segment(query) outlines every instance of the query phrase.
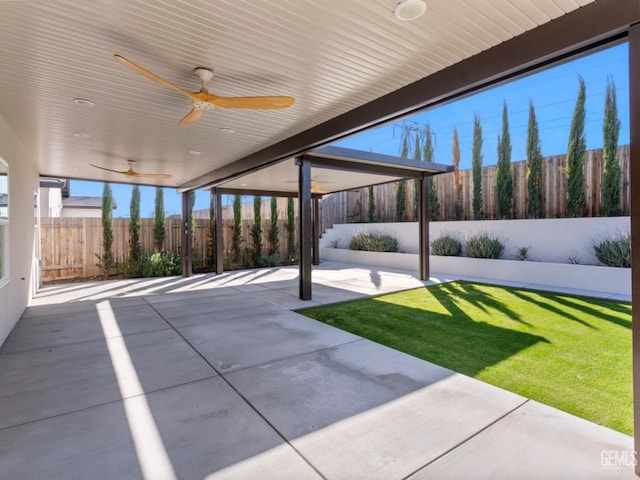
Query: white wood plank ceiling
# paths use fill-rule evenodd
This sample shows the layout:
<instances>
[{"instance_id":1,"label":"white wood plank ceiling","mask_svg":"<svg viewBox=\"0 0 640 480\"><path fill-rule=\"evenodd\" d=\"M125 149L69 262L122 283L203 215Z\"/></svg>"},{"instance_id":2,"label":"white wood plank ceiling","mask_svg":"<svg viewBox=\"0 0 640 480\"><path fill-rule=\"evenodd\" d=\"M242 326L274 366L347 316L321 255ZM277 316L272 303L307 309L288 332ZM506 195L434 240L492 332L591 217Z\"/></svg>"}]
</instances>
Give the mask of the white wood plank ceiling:
<instances>
[{"instance_id":1,"label":"white wood plank ceiling","mask_svg":"<svg viewBox=\"0 0 640 480\"><path fill-rule=\"evenodd\" d=\"M427 0L427 14L413 22L399 22L392 13L397 0L108 0L31 0L23 1L0 1L0 111L19 135L43 175L124 182L128 179L89 167L90 162L125 171L127 158L136 159L139 171L172 173L173 177L159 184L174 187L353 109L582 6L591 0ZM290 95L296 98L296 104L288 109L263 111L218 109L205 111L199 124L179 128L178 121L192 108L188 98L129 71L112 58L116 52L188 90L197 91L200 83L191 71L197 66L207 66L216 72L208 91L225 96ZM91 108L74 104L73 98L91 99L96 105ZM234 129L232 134L221 133L220 129ZM73 134L89 134L86 139Z\"/></svg>"}]
</instances>

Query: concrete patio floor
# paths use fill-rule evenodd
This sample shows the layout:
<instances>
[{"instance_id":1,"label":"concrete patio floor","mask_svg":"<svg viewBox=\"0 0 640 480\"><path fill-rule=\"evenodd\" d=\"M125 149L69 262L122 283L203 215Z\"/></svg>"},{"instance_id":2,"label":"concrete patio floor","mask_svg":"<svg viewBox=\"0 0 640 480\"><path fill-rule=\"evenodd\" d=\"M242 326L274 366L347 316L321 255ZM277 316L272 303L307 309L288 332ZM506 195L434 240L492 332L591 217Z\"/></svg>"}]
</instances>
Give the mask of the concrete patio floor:
<instances>
[{"instance_id":1,"label":"concrete patio floor","mask_svg":"<svg viewBox=\"0 0 640 480\"><path fill-rule=\"evenodd\" d=\"M412 273L326 262L313 270L313 302L298 301L297 268L262 269L182 278L168 278L70 284L42 288L0 351L0 477L10 479L173 479L269 478L280 479L575 478L633 478L633 438L298 315L292 309L410 288L450 279L435 277L432 282L420 282Z\"/></svg>"}]
</instances>

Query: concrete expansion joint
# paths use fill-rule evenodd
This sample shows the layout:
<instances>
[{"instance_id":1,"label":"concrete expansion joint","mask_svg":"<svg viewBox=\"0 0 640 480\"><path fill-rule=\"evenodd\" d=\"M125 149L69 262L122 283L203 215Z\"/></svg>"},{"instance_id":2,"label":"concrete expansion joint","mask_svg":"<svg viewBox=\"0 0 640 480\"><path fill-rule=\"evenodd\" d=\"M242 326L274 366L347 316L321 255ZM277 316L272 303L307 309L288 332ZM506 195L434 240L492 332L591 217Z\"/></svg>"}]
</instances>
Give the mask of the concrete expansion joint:
<instances>
[{"instance_id":1,"label":"concrete expansion joint","mask_svg":"<svg viewBox=\"0 0 640 480\"><path fill-rule=\"evenodd\" d=\"M305 352L280 358L256 365L251 365L230 371L220 372L221 376L229 375L246 370L255 368L266 367L277 363L302 357L329 351L349 345L364 341L364 338L359 338L357 339L342 343Z\"/></svg>"},{"instance_id":2,"label":"concrete expansion joint","mask_svg":"<svg viewBox=\"0 0 640 480\"><path fill-rule=\"evenodd\" d=\"M137 394L124 397L97 404L87 406L83 408L76 409L27 421L4 427L0 427L0 431L7 430L59 417L70 415L108 405L115 403L122 402L139 397L144 397L148 395L163 391L196 383L218 377L218 373L210 376L198 379L151 390Z\"/></svg>"},{"instance_id":3,"label":"concrete expansion joint","mask_svg":"<svg viewBox=\"0 0 640 480\"><path fill-rule=\"evenodd\" d=\"M453 446L441 454L435 457L430 461L426 463L403 478L402 480L406 480L418 473L460 447L485 431L491 428L520 409L525 405L530 402L530 399L526 398L519 404L483 427L474 433Z\"/></svg>"}]
</instances>

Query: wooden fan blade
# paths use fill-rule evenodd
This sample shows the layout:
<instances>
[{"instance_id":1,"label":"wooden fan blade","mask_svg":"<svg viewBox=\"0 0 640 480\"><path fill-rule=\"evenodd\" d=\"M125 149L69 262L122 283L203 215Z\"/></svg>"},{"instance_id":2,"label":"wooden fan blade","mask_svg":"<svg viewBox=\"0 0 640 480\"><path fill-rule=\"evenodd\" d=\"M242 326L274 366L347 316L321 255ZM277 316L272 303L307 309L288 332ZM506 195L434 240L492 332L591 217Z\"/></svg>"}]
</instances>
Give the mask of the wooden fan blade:
<instances>
[{"instance_id":1,"label":"wooden fan blade","mask_svg":"<svg viewBox=\"0 0 640 480\"><path fill-rule=\"evenodd\" d=\"M289 107L294 104L295 100L293 97L287 96L269 96L247 97L221 97L211 94L207 94L207 101L216 107L223 108L265 109L277 109Z\"/></svg>"},{"instance_id":2,"label":"wooden fan blade","mask_svg":"<svg viewBox=\"0 0 640 480\"><path fill-rule=\"evenodd\" d=\"M127 170L123 171L116 170L92 164L89 164L96 168L110 172L119 174L124 175L130 177L144 178L167 179L172 178L172 174L164 174L144 173L140 173L136 172L131 168Z\"/></svg>"},{"instance_id":3,"label":"wooden fan blade","mask_svg":"<svg viewBox=\"0 0 640 480\"><path fill-rule=\"evenodd\" d=\"M154 73L117 54L114 54L114 58L120 63L134 72L158 83L181 93L186 96L193 99L194 98L192 93L174 84Z\"/></svg>"},{"instance_id":4,"label":"wooden fan blade","mask_svg":"<svg viewBox=\"0 0 640 480\"><path fill-rule=\"evenodd\" d=\"M128 170L122 171L111 169L105 167L97 166L99 165L90 164L92 167L107 171L120 174L126 175L128 172Z\"/></svg>"},{"instance_id":5,"label":"wooden fan blade","mask_svg":"<svg viewBox=\"0 0 640 480\"><path fill-rule=\"evenodd\" d=\"M139 173L134 171L130 171L124 174L131 177L144 178L163 179L167 179L172 178L172 174L165 174L157 173L159 174L151 173Z\"/></svg>"},{"instance_id":6,"label":"wooden fan blade","mask_svg":"<svg viewBox=\"0 0 640 480\"><path fill-rule=\"evenodd\" d=\"M203 109L198 108L194 107L179 123L180 126L185 126L195 124L200 118L202 114L203 110Z\"/></svg>"}]
</instances>

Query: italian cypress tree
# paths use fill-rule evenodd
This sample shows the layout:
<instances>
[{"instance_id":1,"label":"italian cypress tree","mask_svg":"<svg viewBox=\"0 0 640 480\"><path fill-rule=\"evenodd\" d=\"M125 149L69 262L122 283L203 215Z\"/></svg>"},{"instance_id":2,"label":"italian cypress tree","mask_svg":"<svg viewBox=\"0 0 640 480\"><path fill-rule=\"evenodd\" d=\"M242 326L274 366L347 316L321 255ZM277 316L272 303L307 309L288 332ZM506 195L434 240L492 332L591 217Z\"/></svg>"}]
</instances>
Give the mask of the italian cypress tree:
<instances>
[{"instance_id":1,"label":"italian cypress tree","mask_svg":"<svg viewBox=\"0 0 640 480\"><path fill-rule=\"evenodd\" d=\"M140 193L139 186L133 185L132 194L130 202L130 219L129 223L130 245L130 255L129 253L130 260L135 265L141 260L142 254L142 249L139 236L140 226L141 221L140 218Z\"/></svg>"},{"instance_id":2,"label":"italian cypress tree","mask_svg":"<svg viewBox=\"0 0 640 480\"><path fill-rule=\"evenodd\" d=\"M269 252L271 256L279 253L279 214L277 202L277 197L271 197L270 204L270 225L268 233L268 239L270 248Z\"/></svg>"},{"instance_id":3,"label":"italian cypress tree","mask_svg":"<svg viewBox=\"0 0 640 480\"><path fill-rule=\"evenodd\" d=\"M193 215L196 199L196 192L197 191L193 190L189 192L189 206L190 224L193 236L194 234L195 236L196 223L194 213Z\"/></svg>"},{"instance_id":4,"label":"italian cypress tree","mask_svg":"<svg viewBox=\"0 0 640 480\"><path fill-rule=\"evenodd\" d=\"M482 164L483 160L482 151L482 145L483 141L482 136L482 130L479 116L476 112L474 116L473 140L472 147L472 166L473 188L473 194L472 203L474 219L478 220L483 218L482 183Z\"/></svg>"},{"instance_id":5,"label":"italian cypress tree","mask_svg":"<svg viewBox=\"0 0 640 480\"><path fill-rule=\"evenodd\" d=\"M98 266L105 278L109 276L115 264L112 248L113 240L113 222L112 218L113 202L112 191L109 183L105 183L103 188L102 201L102 213L101 217L102 225L102 254L98 256Z\"/></svg>"},{"instance_id":6,"label":"italian cypress tree","mask_svg":"<svg viewBox=\"0 0 640 480\"><path fill-rule=\"evenodd\" d=\"M607 80L603 129L604 142L603 143L603 177L602 194L603 212L605 216L616 216L621 214L620 203L620 190L621 170L618 158L618 142L620 127L620 121L618 117L617 108L616 88L612 77L610 75Z\"/></svg>"},{"instance_id":7,"label":"italian cypress tree","mask_svg":"<svg viewBox=\"0 0 640 480\"><path fill-rule=\"evenodd\" d=\"M428 121L422 133L416 132L413 159L429 162L434 162L433 132ZM437 196L437 187L434 178L430 179L429 188L430 220L439 220L439 202ZM418 221L419 207L419 193L420 183L418 179L414 180L413 211L413 219ZM422 138L422 145L419 144Z\"/></svg>"},{"instance_id":8,"label":"italian cypress tree","mask_svg":"<svg viewBox=\"0 0 640 480\"><path fill-rule=\"evenodd\" d=\"M156 251L162 251L164 239L165 239L165 222L164 199L164 192L162 187L156 187L155 198L154 227L154 242Z\"/></svg>"},{"instance_id":9,"label":"italian cypress tree","mask_svg":"<svg viewBox=\"0 0 640 480\"><path fill-rule=\"evenodd\" d=\"M511 158L512 150L510 139L507 105L505 100L503 104L502 121L502 133L498 137L496 180L496 187L497 213L499 219L510 218L513 204L513 184Z\"/></svg>"},{"instance_id":10,"label":"italian cypress tree","mask_svg":"<svg viewBox=\"0 0 640 480\"><path fill-rule=\"evenodd\" d=\"M368 222L373 223L376 221L375 204L374 187L369 185L368 190Z\"/></svg>"},{"instance_id":11,"label":"italian cypress tree","mask_svg":"<svg viewBox=\"0 0 640 480\"><path fill-rule=\"evenodd\" d=\"M437 192L437 181L435 177L431 177L429 180L429 196L430 218L431 221L436 221L440 219L440 207ZM423 150L422 159L426 162L434 162L434 157L433 134L429 123L425 123ZM416 220L418 215L417 210L415 214ZM416 181L416 187L418 187L418 183ZM417 200L416 203L416 209L417 207Z\"/></svg>"},{"instance_id":12,"label":"italian cypress tree","mask_svg":"<svg viewBox=\"0 0 640 480\"><path fill-rule=\"evenodd\" d=\"M232 252L233 258L235 262L241 262L241 252L240 247L242 235L241 210L242 204L240 195L234 195L233 208L233 218L232 241Z\"/></svg>"},{"instance_id":13,"label":"italian cypress tree","mask_svg":"<svg viewBox=\"0 0 640 480\"><path fill-rule=\"evenodd\" d=\"M426 162L433 162L435 153L434 152L433 139L434 133L431 129L430 124L427 122L424 129L424 140L423 145L422 160Z\"/></svg>"},{"instance_id":14,"label":"italian cypress tree","mask_svg":"<svg viewBox=\"0 0 640 480\"><path fill-rule=\"evenodd\" d=\"M196 193L197 192L193 191L188 192L189 198L189 220L192 238L192 248L195 252L196 236L195 234L196 230L196 221L193 212L195 204L196 197Z\"/></svg>"},{"instance_id":15,"label":"italian cypress tree","mask_svg":"<svg viewBox=\"0 0 640 480\"><path fill-rule=\"evenodd\" d=\"M452 152L454 172L453 175L454 205L454 218L457 220L462 220L463 216L462 191L462 184L461 173L459 168L460 162L460 152L458 132L456 126L453 129L453 141Z\"/></svg>"},{"instance_id":16,"label":"italian cypress tree","mask_svg":"<svg viewBox=\"0 0 640 480\"><path fill-rule=\"evenodd\" d=\"M567 178L567 183L568 193L566 205L566 212L568 217L577 217L583 214L585 201L584 188L584 174L583 167L584 157L586 150L586 142L584 132L586 112L585 106L586 96L586 88L583 78L579 76L579 91L571 123L569 140L567 152L565 174Z\"/></svg>"},{"instance_id":17,"label":"italian cypress tree","mask_svg":"<svg viewBox=\"0 0 640 480\"><path fill-rule=\"evenodd\" d=\"M437 191L437 181L436 177L428 177L429 187L429 203L430 221L436 221L440 220L440 206Z\"/></svg>"},{"instance_id":18,"label":"italian cypress tree","mask_svg":"<svg viewBox=\"0 0 640 480\"><path fill-rule=\"evenodd\" d=\"M416 178L413 183L413 197L412 220L417 221L418 217L419 205L419 182ZM413 159L416 160L421 161L423 160L422 153L423 146L420 142L421 137L420 132L416 129L414 138Z\"/></svg>"},{"instance_id":19,"label":"italian cypress tree","mask_svg":"<svg viewBox=\"0 0 640 480\"><path fill-rule=\"evenodd\" d=\"M528 204L528 210L530 218L542 218L543 214L542 170L543 166L543 159L541 151L538 127L533 103L530 99L529 108L528 127L527 131L526 154L527 176Z\"/></svg>"},{"instance_id":20,"label":"italian cypress tree","mask_svg":"<svg viewBox=\"0 0 640 480\"><path fill-rule=\"evenodd\" d=\"M286 224L287 232L287 248L288 252L289 260L294 260L296 256L295 247L295 216L294 201L292 197L289 197L287 203L287 220Z\"/></svg>"},{"instance_id":21,"label":"italian cypress tree","mask_svg":"<svg viewBox=\"0 0 640 480\"><path fill-rule=\"evenodd\" d=\"M252 253L253 255L253 261L254 265L259 265L260 263L262 252L262 221L261 212L262 200L261 196L254 196L253 200L254 214L254 221L251 232L253 247Z\"/></svg>"},{"instance_id":22,"label":"italian cypress tree","mask_svg":"<svg viewBox=\"0 0 640 480\"><path fill-rule=\"evenodd\" d=\"M212 188L210 191L209 216L209 223L208 228L210 259L211 257L211 264L215 264L216 254L216 219L215 215L216 197Z\"/></svg>"},{"instance_id":23,"label":"italian cypress tree","mask_svg":"<svg viewBox=\"0 0 640 480\"><path fill-rule=\"evenodd\" d=\"M406 206L406 181L402 180L402 181L397 182L396 195L396 220L400 222L404 221ZM403 158L408 158L409 152L410 130L405 126L402 133L400 156Z\"/></svg>"}]
</instances>

